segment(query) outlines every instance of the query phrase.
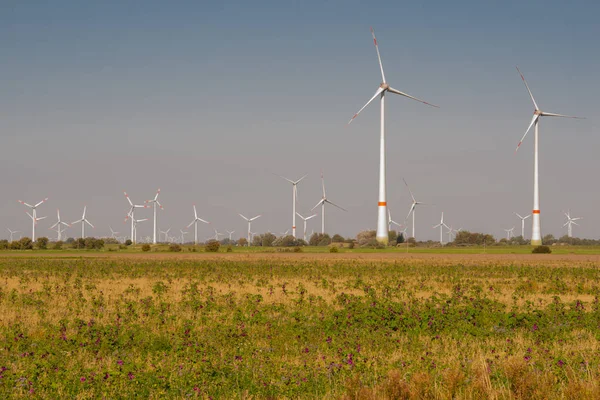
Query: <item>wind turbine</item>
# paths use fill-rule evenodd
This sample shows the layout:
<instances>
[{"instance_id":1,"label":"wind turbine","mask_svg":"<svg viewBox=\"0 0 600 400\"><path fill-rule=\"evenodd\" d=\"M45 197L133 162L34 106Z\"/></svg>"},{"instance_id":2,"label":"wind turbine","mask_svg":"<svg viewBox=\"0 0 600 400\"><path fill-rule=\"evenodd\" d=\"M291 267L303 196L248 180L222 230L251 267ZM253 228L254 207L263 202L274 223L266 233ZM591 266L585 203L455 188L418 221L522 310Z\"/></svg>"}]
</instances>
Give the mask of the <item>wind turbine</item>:
<instances>
[{"instance_id":1,"label":"wind turbine","mask_svg":"<svg viewBox=\"0 0 600 400\"><path fill-rule=\"evenodd\" d=\"M84 206L83 214L81 219L73 222L72 225L79 223L81 223L82 229L81 238L84 239L85 237L85 225L86 223L93 228L95 227L86 219L86 210L87 206Z\"/></svg>"},{"instance_id":2,"label":"wind turbine","mask_svg":"<svg viewBox=\"0 0 600 400\"><path fill-rule=\"evenodd\" d=\"M194 213L195 216L194 220L186 227L188 228L194 225L194 244L196 245L198 244L197 235L197 224L199 221L208 224L210 224L210 222L204 220L198 217L197 214L195 205L193 205Z\"/></svg>"},{"instance_id":3,"label":"wind turbine","mask_svg":"<svg viewBox=\"0 0 600 400\"><path fill-rule=\"evenodd\" d=\"M135 231L134 233L135 227L134 215L136 207L137 208L147 208L147 206L145 205L134 205L125 191L124 194L130 205L130 209L128 212L124 222L127 222L128 219L131 218L131 239L134 243L135 245L134 235L135 237Z\"/></svg>"},{"instance_id":4,"label":"wind turbine","mask_svg":"<svg viewBox=\"0 0 600 400\"><path fill-rule=\"evenodd\" d=\"M160 193L160 189L159 187L153 200L146 200L146 203L152 203L154 220L153 233L153 244L157 244L157 210L156 206L158 205L161 210L165 210L158 200L158 197Z\"/></svg>"},{"instance_id":5,"label":"wind turbine","mask_svg":"<svg viewBox=\"0 0 600 400\"><path fill-rule=\"evenodd\" d=\"M135 245L137 242L137 225L141 222L147 221L148 219L146 218L137 220L133 218L132 219L134 226L133 244Z\"/></svg>"},{"instance_id":6,"label":"wind turbine","mask_svg":"<svg viewBox=\"0 0 600 400\"><path fill-rule=\"evenodd\" d=\"M344 211L348 211L332 202L327 199L326 194L324 182L323 172L321 170L322 189L323 193L322 198L311 210L312 211L320 205L321 206L322 226L322 234L325 234L325 204L327 203L332 205Z\"/></svg>"},{"instance_id":7,"label":"wind turbine","mask_svg":"<svg viewBox=\"0 0 600 400\"><path fill-rule=\"evenodd\" d=\"M417 201L414 196L412 192L405 179L403 177L403 180L407 188L408 189L412 199L412 202L411 207L407 216L405 219L405 221L412 215L412 237L415 238L415 219L416 207L420 205L428 205L428 204Z\"/></svg>"},{"instance_id":8,"label":"wind turbine","mask_svg":"<svg viewBox=\"0 0 600 400\"><path fill-rule=\"evenodd\" d=\"M217 229L214 229L215 234L214 239L215 241L219 241L219 236L225 236L225 234L223 233L218 232Z\"/></svg>"},{"instance_id":9,"label":"wind turbine","mask_svg":"<svg viewBox=\"0 0 600 400\"><path fill-rule=\"evenodd\" d=\"M518 151L519 148L527 134L533 125L535 125L534 132L534 191L532 227L532 231L531 244L537 246L542 244L540 217L539 180L539 171L538 148L539 139L538 138L538 127L540 117L548 116L549 117L559 117L581 119L585 118L552 113L542 112L535 101L531 91L523 75L517 67L517 69L526 87L535 108L532 119L525 133L519 142L515 152Z\"/></svg>"},{"instance_id":10,"label":"wind turbine","mask_svg":"<svg viewBox=\"0 0 600 400\"><path fill-rule=\"evenodd\" d=\"M32 220L32 241L35 241L35 228L37 224L38 221L47 218L45 217L40 217L38 218L36 214L36 209L42 204L48 200L48 198L45 198L45 199L41 201L34 205L31 205L20 200L18 200L20 203L28 207L32 210L32 214L29 214L29 212L26 212Z\"/></svg>"},{"instance_id":11,"label":"wind turbine","mask_svg":"<svg viewBox=\"0 0 600 400\"><path fill-rule=\"evenodd\" d=\"M262 216L260 215L258 215L252 218L248 218L241 214L239 214L240 216L248 222L248 237L247 235L248 241L248 246L250 246L251 240L252 238L251 225L252 222Z\"/></svg>"},{"instance_id":12,"label":"wind turbine","mask_svg":"<svg viewBox=\"0 0 600 400\"><path fill-rule=\"evenodd\" d=\"M389 208L387 209L388 213L388 231L391 231L391 227L393 223L395 225L399 228L402 228L402 224L400 224L393 220L391 216L391 212Z\"/></svg>"},{"instance_id":13,"label":"wind turbine","mask_svg":"<svg viewBox=\"0 0 600 400\"><path fill-rule=\"evenodd\" d=\"M11 229L7 228L8 232L9 230L10 236L10 242L13 242L14 240L14 234L16 233L20 233L20 231L12 231Z\"/></svg>"},{"instance_id":14,"label":"wind turbine","mask_svg":"<svg viewBox=\"0 0 600 400\"><path fill-rule=\"evenodd\" d=\"M236 232L234 231L230 231L226 230L227 234L228 233L229 237L229 241L231 244L232 240L232 234Z\"/></svg>"},{"instance_id":15,"label":"wind turbine","mask_svg":"<svg viewBox=\"0 0 600 400\"><path fill-rule=\"evenodd\" d=\"M356 113L348 123L349 125L357 116L363 110L374 100L380 96L381 111L380 122L380 155L379 178L379 191L378 214L376 239L381 243L387 244L388 240L388 236L386 219L387 215L386 209L387 205L386 200L386 175L385 142L385 94L389 92L395 94L400 95L433 107L439 107L392 88L386 81L376 38L373 29L371 28L374 43L377 53L382 78L382 82L372 98Z\"/></svg>"},{"instance_id":16,"label":"wind turbine","mask_svg":"<svg viewBox=\"0 0 600 400\"><path fill-rule=\"evenodd\" d=\"M117 234L118 236L119 232L114 231L110 225L109 228L111 232L111 238L116 239L114 240L118 240Z\"/></svg>"},{"instance_id":17,"label":"wind turbine","mask_svg":"<svg viewBox=\"0 0 600 400\"><path fill-rule=\"evenodd\" d=\"M515 227L513 227L509 229L504 229L507 233L507 240L511 240L509 239L513 236L513 232L515 228Z\"/></svg>"},{"instance_id":18,"label":"wind turbine","mask_svg":"<svg viewBox=\"0 0 600 400\"><path fill-rule=\"evenodd\" d=\"M183 246L184 242L184 235L189 233L180 229L181 235L181 243Z\"/></svg>"},{"instance_id":19,"label":"wind turbine","mask_svg":"<svg viewBox=\"0 0 600 400\"><path fill-rule=\"evenodd\" d=\"M519 218L521 219L521 230L522 234L521 235L523 239L525 238L524 234L525 224L525 220L530 217L531 217L531 214L528 215L524 217L519 214L515 212L514 214Z\"/></svg>"},{"instance_id":20,"label":"wind turbine","mask_svg":"<svg viewBox=\"0 0 600 400\"><path fill-rule=\"evenodd\" d=\"M62 221L61 222L60 213L58 209L57 210L57 222L48 229L52 229L51 230L57 227L57 241L61 241L62 239L62 233L65 230L61 230L61 225L63 225L67 227L70 227L70 225Z\"/></svg>"},{"instance_id":21,"label":"wind turbine","mask_svg":"<svg viewBox=\"0 0 600 400\"><path fill-rule=\"evenodd\" d=\"M284 232L280 232L281 237L284 237L288 235L289 233L289 229Z\"/></svg>"},{"instance_id":22,"label":"wind turbine","mask_svg":"<svg viewBox=\"0 0 600 400\"><path fill-rule=\"evenodd\" d=\"M295 181L289 179L285 177L275 174L276 175L292 184L293 190L293 205L292 210L293 214L292 221L292 234L295 239L296 237L296 211L297 189L297 184L304 179L307 175L308 174L306 174L299 179Z\"/></svg>"},{"instance_id":23,"label":"wind turbine","mask_svg":"<svg viewBox=\"0 0 600 400\"><path fill-rule=\"evenodd\" d=\"M450 228L444 223L444 213L442 212L441 216L441 220L439 224L432 227L434 228L434 229L439 227L440 229L440 244L444 245L443 244L443 229L444 227L448 229Z\"/></svg>"},{"instance_id":24,"label":"wind turbine","mask_svg":"<svg viewBox=\"0 0 600 400\"><path fill-rule=\"evenodd\" d=\"M165 231L160 230L159 232L163 234L165 238L165 242L168 242L168 234L171 229L171 227L170 227Z\"/></svg>"},{"instance_id":25,"label":"wind turbine","mask_svg":"<svg viewBox=\"0 0 600 400\"><path fill-rule=\"evenodd\" d=\"M307 221L317 216L317 214L314 214L305 218L301 214L297 213L296 213L303 221L304 225L303 234L303 239L306 243L307 239L306 238L307 230Z\"/></svg>"},{"instance_id":26,"label":"wind turbine","mask_svg":"<svg viewBox=\"0 0 600 400\"><path fill-rule=\"evenodd\" d=\"M568 226L568 237L572 237L572 225L575 225L580 226L575 221L582 219L581 217L572 218L570 215L570 210L563 214L567 217L568 220L567 221L563 226Z\"/></svg>"}]
</instances>

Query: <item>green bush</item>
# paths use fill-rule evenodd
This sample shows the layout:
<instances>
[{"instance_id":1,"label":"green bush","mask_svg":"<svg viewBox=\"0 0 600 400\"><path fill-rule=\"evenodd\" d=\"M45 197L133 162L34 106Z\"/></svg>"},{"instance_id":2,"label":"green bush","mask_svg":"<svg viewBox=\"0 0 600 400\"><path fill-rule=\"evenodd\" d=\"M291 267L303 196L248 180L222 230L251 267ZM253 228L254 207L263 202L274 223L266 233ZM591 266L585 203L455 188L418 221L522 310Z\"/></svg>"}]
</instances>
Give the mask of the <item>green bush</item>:
<instances>
[{"instance_id":1,"label":"green bush","mask_svg":"<svg viewBox=\"0 0 600 400\"><path fill-rule=\"evenodd\" d=\"M227 252L233 252L233 248L231 244L227 246L226 251Z\"/></svg>"},{"instance_id":2,"label":"green bush","mask_svg":"<svg viewBox=\"0 0 600 400\"><path fill-rule=\"evenodd\" d=\"M303 250L301 247L297 246L295 246L293 251L296 253L300 253L304 251Z\"/></svg>"},{"instance_id":3,"label":"green bush","mask_svg":"<svg viewBox=\"0 0 600 400\"><path fill-rule=\"evenodd\" d=\"M541 246L536 246L532 251L532 253L537 254L549 254L552 252L549 246L543 245L539 245Z\"/></svg>"},{"instance_id":4,"label":"green bush","mask_svg":"<svg viewBox=\"0 0 600 400\"><path fill-rule=\"evenodd\" d=\"M53 249L56 250L61 250L63 245L63 242L62 241L58 241L54 243L54 245Z\"/></svg>"},{"instance_id":5,"label":"green bush","mask_svg":"<svg viewBox=\"0 0 600 400\"><path fill-rule=\"evenodd\" d=\"M143 252L147 252L151 250L151 246L148 244L144 244L141 249L142 249Z\"/></svg>"},{"instance_id":6,"label":"green bush","mask_svg":"<svg viewBox=\"0 0 600 400\"><path fill-rule=\"evenodd\" d=\"M179 244L173 243L169 246L169 251L172 252L181 252L182 250L181 246Z\"/></svg>"},{"instance_id":7,"label":"green bush","mask_svg":"<svg viewBox=\"0 0 600 400\"><path fill-rule=\"evenodd\" d=\"M211 240L207 242L205 246L205 251L208 252L218 252L220 247L220 243L218 241L214 240Z\"/></svg>"},{"instance_id":8,"label":"green bush","mask_svg":"<svg viewBox=\"0 0 600 400\"><path fill-rule=\"evenodd\" d=\"M39 237L36 241L36 245L38 249L43 250L47 249L47 247L49 240L47 237Z\"/></svg>"},{"instance_id":9,"label":"green bush","mask_svg":"<svg viewBox=\"0 0 600 400\"><path fill-rule=\"evenodd\" d=\"M128 239L125 241L125 245L128 246L132 245L133 242L129 239Z\"/></svg>"},{"instance_id":10,"label":"green bush","mask_svg":"<svg viewBox=\"0 0 600 400\"><path fill-rule=\"evenodd\" d=\"M329 252L332 253L338 253L339 251L338 247L337 246L333 246L329 248Z\"/></svg>"}]
</instances>

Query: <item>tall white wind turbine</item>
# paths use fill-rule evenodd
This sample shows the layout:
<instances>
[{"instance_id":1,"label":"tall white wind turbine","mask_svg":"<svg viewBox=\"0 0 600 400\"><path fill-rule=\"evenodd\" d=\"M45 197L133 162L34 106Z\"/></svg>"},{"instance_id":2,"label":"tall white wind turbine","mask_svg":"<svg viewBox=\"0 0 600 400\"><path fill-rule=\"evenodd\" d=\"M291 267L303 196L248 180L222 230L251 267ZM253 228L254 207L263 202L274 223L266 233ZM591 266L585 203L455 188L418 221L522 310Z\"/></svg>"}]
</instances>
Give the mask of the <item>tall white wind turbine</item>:
<instances>
[{"instance_id":1,"label":"tall white wind turbine","mask_svg":"<svg viewBox=\"0 0 600 400\"><path fill-rule=\"evenodd\" d=\"M219 236L227 236L223 233L221 233L216 230L218 229L214 229L215 235L213 238L215 241L219 241Z\"/></svg>"},{"instance_id":2,"label":"tall white wind turbine","mask_svg":"<svg viewBox=\"0 0 600 400\"><path fill-rule=\"evenodd\" d=\"M134 227L133 233L133 237L132 241L134 245L137 243L137 227L140 222L143 222L148 220L147 218L141 219L136 219L132 217L132 219Z\"/></svg>"},{"instance_id":3,"label":"tall white wind turbine","mask_svg":"<svg viewBox=\"0 0 600 400\"><path fill-rule=\"evenodd\" d=\"M303 239L306 243L307 239L307 221L317 216L317 214L314 214L305 218L301 214L297 213L296 213L303 221Z\"/></svg>"},{"instance_id":4,"label":"tall white wind turbine","mask_svg":"<svg viewBox=\"0 0 600 400\"><path fill-rule=\"evenodd\" d=\"M57 231L57 241L61 241L62 239L62 233L65 231L61 229L61 225L63 225L67 227L70 227L70 225L62 221L61 222L60 213L58 209L57 210L57 222L48 229L54 230L52 229L57 228L56 233Z\"/></svg>"},{"instance_id":5,"label":"tall white wind turbine","mask_svg":"<svg viewBox=\"0 0 600 400\"><path fill-rule=\"evenodd\" d=\"M124 194L130 205L130 208L128 212L124 222L127 222L128 219L131 219L131 239L134 244L135 244L135 222L134 218L135 214L135 209L138 208L147 208L147 206L145 205L139 205L133 204L133 203L125 191Z\"/></svg>"},{"instance_id":6,"label":"tall white wind turbine","mask_svg":"<svg viewBox=\"0 0 600 400\"><path fill-rule=\"evenodd\" d=\"M357 116L363 110L374 100L380 96L381 111L380 122L380 157L379 180L379 190L378 213L376 239L381 243L387 244L388 240L387 224L386 222L387 214L386 209L387 205L386 200L386 178L385 145L385 95L387 92L403 96L430 106L439 107L435 105L431 104L392 88L386 81L376 38L372 27L371 31L378 58L382 78L382 82L372 98L356 113L348 123L349 125Z\"/></svg>"},{"instance_id":7,"label":"tall white wind turbine","mask_svg":"<svg viewBox=\"0 0 600 400\"><path fill-rule=\"evenodd\" d=\"M197 228L197 224L198 222L202 222L206 224L210 224L210 222L204 220L198 217L195 204L193 206L194 214L195 218L194 219L187 227L188 228L194 225L194 244L197 245L198 243Z\"/></svg>"},{"instance_id":8,"label":"tall white wind turbine","mask_svg":"<svg viewBox=\"0 0 600 400\"><path fill-rule=\"evenodd\" d=\"M327 199L326 194L324 182L323 172L321 172L322 188L322 193L323 191L322 199L310 210L312 211L320 205L321 206L322 226L321 234L325 234L325 203L330 204L344 211L348 211L332 202Z\"/></svg>"},{"instance_id":9,"label":"tall white wind turbine","mask_svg":"<svg viewBox=\"0 0 600 400\"><path fill-rule=\"evenodd\" d=\"M153 200L146 200L146 203L152 203L153 211L154 222L153 229L153 244L157 244L157 205L159 206L161 210L165 210L161 204L158 200L158 197L160 193L160 189L159 187Z\"/></svg>"},{"instance_id":10,"label":"tall white wind turbine","mask_svg":"<svg viewBox=\"0 0 600 400\"><path fill-rule=\"evenodd\" d=\"M525 234L524 236L525 228L525 220L530 217L531 217L531 214L528 215L523 217L519 214L515 212L514 214L521 220L521 235L524 240L525 238Z\"/></svg>"},{"instance_id":11,"label":"tall white wind turbine","mask_svg":"<svg viewBox=\"0 0 600 400\"><path fill-rule=\"evenodd\" d=\"M450 228L444 223L444 214L442 211L441 216L441 220L439 224L434 226L433 225L433 229L440 227L440 244L444 245L443 244L443 229L444 227L448 229Z\"/></svg>"},{"instance_id":12,"label":"tall white wind turbine","mask_svg":"<svg viewBox=\"0 0 600 400\"><path fill-rule=\"evenodd\" d=\"M415 219L416 207L422 205L428 205L428 204L417 201L414 196L412 192L405 179L403 177L403 180L407 188L408 189L412 199L412 203L406 218L405 217L405 221L412 215L412 237L415 238Z\"/></svg>"},{"instance_id":13,"label":"tall white wind turbine","mask_svg":"<svg viewBox=\"0 0 600 400\"><path fill-rule=\"evenodd\" d=\"M252 222L262 216L260 215L258 215L252 218L248 218L241 214L239 214L243 219L247 221L248 225L248 233L247 238L248 242L248 246L250 246L252 239L251 224Z\"/></svg>"},{"instance_id":14,"label":"tall white wind turbine","mask_svg":"<svg viewBox=\"0 0 600 400\"><path fill-rule=\"evenodd\" d=\"M507 240L510 240L511 238L514 234L513 232L514 232L515 227L513 227L509 229L505 229L503 230L507 232Z\"/></svg>"},{"instance_id":15,"label":"tall white wind turbine","mask_svg":"<svg viewBox=\"0 0 600 400\"><path fill-rule=\"evenodd\" d=\"M81 219L73 222L72 225L79 223L81 223L82 228L81 237L82 239L85 238L85 225L86 223L93 228L95 227L86 219L86 212L87 206L84 206L83 214Z\"/></svg>"},{"instance_id":16,"label":"tall white wind turbine","mask_svg":"<svg viewBox=\"0 0 600 400\"><path fill-rule=\"evenodd\" d=\"M531 91L523 75L517 67L517 69L526 87L534 106L534 111L532 119L525 133L519 142L515 152L518 151L519 148L531 127L535 125L534 130L534 191L532 227L532 233L531 244L537 246L542 244L540 216L539 174L538 145L539 141L538 132L538 128L540 117L548 116L549 117L561 117L568 118L583 119L582 117L578 117L546 112L541 111L535 101Z\"/></svg>"},{"instance_id":17,"label":"tall white wind turbine","mask_svg":"<svg viewBox=\"0 0 600 400\"><path fill-rule=\"evenodd\" d=\"M580 226L575 221L582 219L581 217L576 217L574 218L570 216L570 210L563 214L567 217L567 221L563 226L563 227L566 226L568 227L568 237L572 237L572 225L575 225Z\"/></svg>"},{"instance_id":18,"label":"tall white wind turbine","mask_svg":"<svg viewBox=\"0 0 600 400\"><path fill-rule=\"evenodd\" d=\"M110 225L109 228L111 232L111 238L112 238L118 241L118 237L116 236L120 233L115 231L114 231Z\"/></svg>"},{"instance_id":19,"label":"tall white wind turbine","mask_svg":"<svg viewBox=\"0 0 600 400\"><path fill-rule=\"evenodd\" d=\"M16 233L20 233L20 231L12 231L11 229L7 228L8 232L9 230L10 236L10 242L13 242L14 240L14 234Z\"/></svg>"},{"instance_id":20,"label":"tall white wind turbine","mask_svg":"<svg viewBox=\"0 0 600 400\"><path fill-rule=\"evenodd\" d=\"M39 206L48 200L48 198L45 198L45 199L41 201L34 205L31 205L20 200L18 200L19 202L32 210L32 214L29 214L29 212L26 212L32 220L32 241L35 241L35 228L37 224L38 221L47 218L45 217L37 217L36 210Z\"/></svg>"},{"instance_id":21,"label":"tall white wind turbine","mask_svg":"<svg viewBox=\"0 0 600 400\"><path fill-rule=\"evenodd\" d=\"M306 178L307 174L306 174L299 179L295 181L292 180L282 176L275 174L276 175L292 184L293 189L292 198L293 196L293 201L292 214L293 212L292 221L292 234L295 239L296 237L296 210L297 190L297 186L299 182Z\"/></svg>"},{"instance_id":22,"label":"tall white wind turbine","mask_svg":"<svg viewBox=\"0 0 600 400\"><path fill-rule=\"evenodd\" d=\"M171 227L168 228L168 229L164 231L160 230L159 229L159 233L162 233L164 235L164 239L165 243L169 241L168 240L169 236L168 235L171 229Z\"/></svg>"}]
</instances>

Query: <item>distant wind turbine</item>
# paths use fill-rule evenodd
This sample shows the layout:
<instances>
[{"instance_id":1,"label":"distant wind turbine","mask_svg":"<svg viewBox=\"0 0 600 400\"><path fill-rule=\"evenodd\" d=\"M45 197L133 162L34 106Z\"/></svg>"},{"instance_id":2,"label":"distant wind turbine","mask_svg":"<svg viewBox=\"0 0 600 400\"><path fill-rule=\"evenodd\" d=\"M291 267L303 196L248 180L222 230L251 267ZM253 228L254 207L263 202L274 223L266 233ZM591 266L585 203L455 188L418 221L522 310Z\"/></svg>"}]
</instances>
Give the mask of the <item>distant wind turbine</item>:
<instances>
[{"instance_id":1,"label":"distant wind turbine","mask_svg":"<svg viewBox=\"0 0 600 400\"><path fill-rule=\"evenodd\" d=\"M570 216L570 210L563 214L567 217L567 221L563 226L563 227L566 226L568 227L568 237L572 237L572 225L575 225L580 226L574 221L580 220L583 218L579 217L574 218Z\"/></svg>"},{"instance_id":2,"label":"distant wind turbine","mask_svg":"<svg viewBox=\"0 0 600 400\"><path fill-rule=\"evenodd\" d=\"M507 232L507 240L510 240L513 235L513 234L515 227L513 227L509 229L505 229L503 230Z\"/></svg>"},{"instance_id":3,"label":"distant wind turbine","mask_svg":"<svg viewBox=\"0 0 600 400\"><path fill-rule=\"evenodd\" d=\"M307 239L307 221L317 216L317 214L314 214L305 218L301 214L297 213L296 213L303 221L303 239L306 243Z\"/></svg>"},{"instance_id":4,"label":"distant wind turbine","mask_svg":"<svg viewBox=\"0 0 600 400\"><path fill-rule=\"evenodd\" d=\"M229 241L231 244L232 240L232 234L236 232L234 231L230 231L226 230L226 231L229 236Z\"/></svg>"},{"instance_id":5,"label":"distant wind turbine","mask_svg":"<svg viewBox=\"0 0 600 400\"><path fill-rule=\"evenodd\" d=\"M128 219L131 219L131 239L134 244L135 244L135 222L134 217L136 208L147 208L147 206L145 205L137 205L133 204L133 203L125 191L124 194L126 198L130 205L130 208L128 212L124 222L127 222Z\"/></svg>"},{"instance_id":6,"label":"distant wind turbine","mask_svg":"<svg viewBox=\"0 0 600 400\"><path fill-rule=\"evenodd\" d=\"M374 100L380 96L381 111L380 122L380 155L379 178L379 191L378 214L376 238L378 242L386 244L388 243L387 221L386 220L387 214L386 209L387 205L386 200L386 174L385 141L385 95L387 92L403 96L430 106L438 107L431 104L392 88L386 81L376 38L373 29L371 28L374 44L376 49L382 77L382 82L372 98L356 113L348 123L349 125L357 116L363 110Z\"/></svg>"},{"instance_id":7,"label":"distant wind turbine","mask_svg":"<svg viewBox=\"0 0 600 400\"><path fill-rule=\"evenodd\" d=\"M153 228L153 244L157 244L157 205L159 206L161 210L165 210L161 204L158 200L158 197L160 193L160 189L159 187L153 200L146 200L146 203L152 203L153 211L153 218L154 216L153 223L154 223Z\"/></svg>"},{"instance_id":8,"label":"distant wind turbine","mask_svg":"<svg viewBox=\"0 0 600 400\"><path fill-rule=\"evenodd\" d=\"M388 210L388 231L389 231L393 230L391 228L392 224L396 225L398 228L402 228L403 225L398 223L392 219L391 212L391 211L388 207L387 212Z\"/></svg>"},{"instance_id":9,"label":"distant wind turbine","mask_svg":"<svg viewBox=\"0 0 600 400\"><path fill-rule=\"evenodd\" d=\"M444 227L448 229L450 228L444 223L444 214L442 211L441 216L441 220L439 224L432 227L434 228L434 229L439 227L440 229L440 244L443 244L443 229Z\"/></svg>"},{"instance_id":10,"label":"distant wind turbine","mask_svg":"<svg viewBox=\"0 0 600 400\"><path fill-rule=\"evenodd\" d=\"M196 210L196 206L194 204L193 207L195 217L194 220L186 227L188 228L194 225L194 244L196 245L198 244L197 233L197 224L198 222L202 222L208 224L210 224L210 222L204 220L198 217Z\"/></svg>"},{"instance_id":11,"label":"distant wind turbine","mask_svg":"<svg viewBox=\"0 0 600 400\"><path fill-rule=\"evenodd\" d=\"M239 214L243 219L247 221L248 225L248 234L247 238L248 242L248 245L249 247L252 240L251 223L255 220L262 216L260 215L258 215L252 218L248 218L241 214Z\"/></svg>"},{"instance_id":12,"label":"distant wind turbine","mask_svg":"<svg viewBox=\"0 0 600 400\"><path fill-rule=\"evenodd\" d=\"M304 179L307 175L307 174L303 176L299 179L295 181L292 180L282 176L275 174L276 175L292 184L293 189L292 198L293 196L292 219L292 234L295 239L296 237L296 203L298 191L297 193L297 187L298 183Z\"/></svg>"},{"instance_id":13,"label":"distant wind turbine","mask_svg":"<svg viewBox=\"0 0 600 400\"><path fill-rule=\"evenodd\" d=\"M519 142L515 152L518 151L519 148L531 127L535 125L534 130L534 191L532 227L532 231L531 244L537 246L542 244L540 214L539 178L538 145L538 128L540 117L562 117L567 118L584 119L581 117L577 117L559 114L543 112L539 108L523 75L517 67L518 71L534 105L534 110L533 117L525 133Z\"/></svg>"},{"instance_id":14,"label":"distant wind turbine","mask_svg":"<svg viewBox=\"0 0 600 400\"><path fill-rule=\"evenodd\" d=\"M412 199L412 203L408 213L405 219L405 221L412 215L412 237L416 239L415 234L415 219L416 207L422 205L428 205L428 204L417 201L414 196L412 192L405 179L403 178L405 185L409 191L410 194Z\"/></svg>"},{"instance_id":15,"label":"distant wind turbine","mask_svg":"<svg viewBox=\"0 0 600 400\"><path fill-rule=\"evenodd\" d=\"M8 232L9 230L10 236L10 242L13 242L14 240L14 234L19 233L21 232L19 231L12 231L11 229L7 228Z\"/></svg>"},{"instance_id":16,"label":"distant wind turbine","mask_svg":"<svg viewBox=\"0 0 600 400\"><path fill-rule=\"evenodd\" d=\"M86 223L93 228L95 227L86 219L86 212L87 206L84 206L83 214L81 219L73 222L72 223L71 225L78 224L76 223L81 223L82 230L81 234L81 238L85 238L85 225Z\"/></svg>"},{"instance_id":17,"label":"distant wind turbine","mask_svg":"<svg viewBox=\"0 0 600 400\"><path fill-rule=\"evenodd\" d=\"M521 220L521 235L524 240L525 238L525 234L524 236L525 228L525 220L530 217L531 217L531 214L528 215L524 217L519 214L515 212L514 214Z\"/></svg>"},{"instance_id":18,"label":"distant wind turbine","mask_svg":"<svg viewBox=\"0 0 600 400\"><path fill-rule=\"evenodd\" d=\"M70 225L62 221L61 222L60 213L58 209L57 210L57 222L48 229L54 230L52 229L57 228L56 230L57 234L57 241L61 241L62 239L62 233L65 231L61 229L61 225L63 225L67 227L70 227Z\"/></svg>"},{"instance_id":19,"label":"distant wind turbine","mask_svg":"<svg viewBox=\"0 0 600 400\"><path fill-rule=\"evenodd\" d=\"M28 215L32 220L32 241L35 241L35 228L37 224L38 221L47 218L45 217L37 217L36 210L39 206L48 200L48 198L45 198L45 199L41 201L34 205L31 205L20 200L18 200L19 202L32 210L32 214L29 214L29 212L26 212Z\"/></svg>"},{"instance_id":20,"label":"distant wind turbine","mask_svg":"<svg viewBox=\"0 0 600 400\"><path fill-rule=\"evenodd\" d=\"M320 205L321 206L322 226L321 234L325 234L325 203L330 204L344 211L348 211L332 202L327 199L326 194L324 182L323 172L321 170L322 189L322 193L323 191L322 199L310 210L312 211Z\"/></svg>"}]
</instances>

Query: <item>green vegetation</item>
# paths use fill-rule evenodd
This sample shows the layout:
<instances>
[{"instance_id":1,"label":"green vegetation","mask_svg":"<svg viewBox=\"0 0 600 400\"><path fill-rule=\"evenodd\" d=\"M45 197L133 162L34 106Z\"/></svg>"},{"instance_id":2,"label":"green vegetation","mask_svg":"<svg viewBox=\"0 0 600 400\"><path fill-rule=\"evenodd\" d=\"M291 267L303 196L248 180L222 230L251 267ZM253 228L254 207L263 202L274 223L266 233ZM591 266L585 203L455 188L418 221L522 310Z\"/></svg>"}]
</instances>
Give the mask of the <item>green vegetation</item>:
<instances>
[{"instance_id":1,"label":"green vegetation","mask_svg":"<svg viewBox=\"0 0 600 400\"><path fill-rule=\"evenodd\" d=\"M0 353L0 394L1 398L35 396L43 398L160 398L164 397L237 398L472 398L598 398L600 394L600 358L598 351L600 308L600 270L587 260L532 257L530 262L475 258L348 259L329 258L326 262L291 254L287 257L255 259L243 254L208 260L188 260L166 255L160 258L68 258L0 257L0 336L3 344Z\"/></svg>"}]
</instances>

